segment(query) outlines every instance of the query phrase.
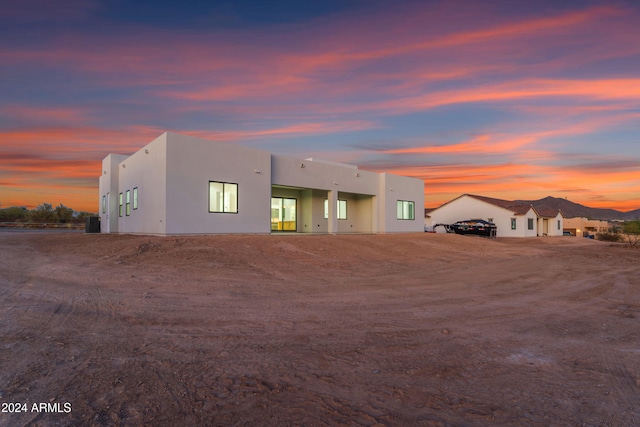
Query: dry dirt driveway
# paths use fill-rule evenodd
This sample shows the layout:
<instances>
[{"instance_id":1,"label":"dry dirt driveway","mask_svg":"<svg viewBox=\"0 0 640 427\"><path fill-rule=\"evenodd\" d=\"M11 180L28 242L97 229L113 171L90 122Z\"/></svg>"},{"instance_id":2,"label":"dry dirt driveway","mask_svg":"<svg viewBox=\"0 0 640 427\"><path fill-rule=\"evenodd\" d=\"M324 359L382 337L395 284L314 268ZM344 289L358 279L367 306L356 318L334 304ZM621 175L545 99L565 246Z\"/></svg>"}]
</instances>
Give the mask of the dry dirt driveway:
<instances>
[{"instance_id":1,"label":"dry dirt driveway","mask_svg":"<svg viewBox=\"0 0 640 427\"><path fill-rule=\"evenodd\" d=\"M338 425L443 426L640 426L640 251L581 238L484 239L452 235L236 236L160 237L0 231L0 426L175 426Z\"/></svg>"}]
</instances>

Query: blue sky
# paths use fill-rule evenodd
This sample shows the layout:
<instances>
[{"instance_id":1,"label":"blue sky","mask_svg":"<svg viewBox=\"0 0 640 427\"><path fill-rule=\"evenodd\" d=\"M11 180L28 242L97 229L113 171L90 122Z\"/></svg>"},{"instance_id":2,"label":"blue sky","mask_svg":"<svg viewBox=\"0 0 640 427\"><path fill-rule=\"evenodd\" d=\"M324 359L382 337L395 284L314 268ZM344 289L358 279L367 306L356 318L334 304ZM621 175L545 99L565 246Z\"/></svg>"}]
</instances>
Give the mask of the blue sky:
<instances>
[{"instance_id":1,"label":"blue sky","mask_svg":"<svg viewBox=\"0 0 640 427\"><path fill-rule=\"evenodd\" d=\"M101 159L110 152L130 154L166 130L283 153L353 163L364 169L402 174L424 179L426 206L434 207L466 192L505 199L536 199L551 195L592 206L629 210L640 208L640 82L639 7L634 2L388 1L357 0L310 2L207 1L175 2L80 0L26 0L0 4L0 133L0 207L60 202L79 210L97 211L97 183Z\"/></svg>"}]
</instances>

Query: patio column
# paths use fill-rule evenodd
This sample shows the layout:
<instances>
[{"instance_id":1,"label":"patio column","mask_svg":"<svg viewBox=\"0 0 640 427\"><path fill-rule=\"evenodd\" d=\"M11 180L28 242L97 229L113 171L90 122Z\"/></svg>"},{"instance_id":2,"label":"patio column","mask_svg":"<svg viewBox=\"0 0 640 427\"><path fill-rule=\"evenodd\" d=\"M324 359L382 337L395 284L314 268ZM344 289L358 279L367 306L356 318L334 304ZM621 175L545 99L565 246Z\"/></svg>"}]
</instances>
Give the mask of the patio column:
<instances>
[{"instance_id":1,"label":"patio column","mask_svg":"<svg viewBox=\"0 0 640 427\"><path fill-rule=\"evenodd\" d=\"M337 208L338 192L337 190L328 190L328 234L337 234L338 230Z\"/></svg>"}]
</instances>

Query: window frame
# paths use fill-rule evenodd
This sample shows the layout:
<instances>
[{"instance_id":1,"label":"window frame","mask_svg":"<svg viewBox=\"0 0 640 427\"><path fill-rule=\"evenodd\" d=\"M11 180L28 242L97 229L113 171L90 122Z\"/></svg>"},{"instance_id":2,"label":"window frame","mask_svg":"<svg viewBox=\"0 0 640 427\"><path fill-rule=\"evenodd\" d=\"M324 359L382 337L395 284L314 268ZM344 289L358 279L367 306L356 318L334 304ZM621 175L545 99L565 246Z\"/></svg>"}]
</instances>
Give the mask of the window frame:
<instances>
[{"instance_id":1,"label":"window frame","mask_svg":"<svg viewBox=\"0 0 640 427\"><path fill-rule=\"evenodd\" d=\"M347 220L348 218L348 200L346 199L337 199L336 210L336 218L339 220ZM327 198L325 199L324 200L324 219L328 219L328 198ZM344 216L341 216L342 211L340 207L342 201L344 205Z\"/></svg>"},{"instance_id":2,"label":"window frame","mask_svg":"<svg viewBox=\"0 0 640 427\"><path fill-rule=\"evenodd\" d=\"M208 213L238 214L239 210L239 187L238 183L220 181L210 180L208 190ZM222 184L222 210L211 210L212 205L211 204L211 184ZM235 186L235 201L234 205L236 210L225 210L225 203L224 203L226 191L226 186ZM230 191L229 194L233 194Z\"/></svg>"},{"instance_id":3,"label":"window frame","mask_svg":"<svg viewBox=\"0 0 640 427\"><path fill-rule=\"evenodd\" d=\"M527 225L527 229L529 230L533 230L535 229L534 224L534 219L532 218L527 218L528 220Z\"/></svg>"},{"instance_id":4,"label":"window frame","mask_svg":"<svg viewBox=\"0 0 640 427\"><path fill-rule=\"evenodd\" d=\"M516 218L511 218L511 230L516 230L517 228L517 222Z\"/></svg>"},{"instance_id":5,"label":"window frame","mask_svg":"<svg viewBox=\"0 0 640 427\"><path fill-rule=\"evenodd\" d=\"M123 194L121 191L119 194L119 217L122 217L123 215L123 207L124 201Z\"/></svg>"},{"instance_id":6,"label":"window frame","mask_svg":"<svg viewBox=\"0 0 640 427\"><path fill-rule=\"evenodd\" d=\"M103 214L106 213L106 195L103 195L102 198L102 212Z\"/></svg>"},{"instance_id":7,"label":"window frame","mask_svg":"<svg viewBox=\"0 0 640 427\"><path fill-rule=\"evenodd\" d=\"M348 203L346 199L338 199L337 202L337 219L340 220L347 220L348 218Z\"/></svg>"},{"instance_id":8,"label":"window frame","mask_svg":"<svg viewBox=\"0 0 640 427\"><path fill-rule=\"evenodd\" d=\"M125 197L125 214L126 216L130 216L131 212L131 192L130 190L126 190Z\"/></svg>"},{"instance_id":9,"label":"window frame","mask_svg":"<svg viewBox=\"0 0 640 427\"><path fill-rule=\"evenodd\" d=\"M132 202L133 206L133 210L137 210L138 208L138 187L134 187L133 190L133 198Z\"/></svg>"},{"instance_id":10,"label":"window frame","mask_svg":"<svg viewBox=\"0 0 640 427\"><path fill-rule=\"evenodd\" d=\"M396 220L415 220L415 201L405 200L397 200L396 205Z\"/></svg>"}]
</instances>

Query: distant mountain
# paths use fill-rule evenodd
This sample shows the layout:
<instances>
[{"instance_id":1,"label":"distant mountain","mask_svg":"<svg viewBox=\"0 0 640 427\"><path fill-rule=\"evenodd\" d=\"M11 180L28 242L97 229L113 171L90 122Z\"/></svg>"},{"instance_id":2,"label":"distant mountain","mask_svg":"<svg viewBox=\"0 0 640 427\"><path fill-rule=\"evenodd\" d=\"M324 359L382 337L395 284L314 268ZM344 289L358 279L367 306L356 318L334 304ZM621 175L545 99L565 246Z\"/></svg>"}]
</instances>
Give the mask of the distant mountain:
<instances>
[{"instance_id":1,"label":"distant mountain","mask_svg":"<svg viewBox=\"0 0 640 427\"><path fill-rule=\"evenodd\" d=\"M518 200L515 202L530 204L539 209L560 209L566 218L579 217L584 217L592 219L607 220L633 220L640 219L640 209L628 212L623 212L611 209L592 208L564 199L549 196L539 200Z\"/></svg>"}]
</instances>

